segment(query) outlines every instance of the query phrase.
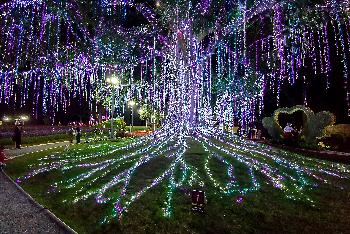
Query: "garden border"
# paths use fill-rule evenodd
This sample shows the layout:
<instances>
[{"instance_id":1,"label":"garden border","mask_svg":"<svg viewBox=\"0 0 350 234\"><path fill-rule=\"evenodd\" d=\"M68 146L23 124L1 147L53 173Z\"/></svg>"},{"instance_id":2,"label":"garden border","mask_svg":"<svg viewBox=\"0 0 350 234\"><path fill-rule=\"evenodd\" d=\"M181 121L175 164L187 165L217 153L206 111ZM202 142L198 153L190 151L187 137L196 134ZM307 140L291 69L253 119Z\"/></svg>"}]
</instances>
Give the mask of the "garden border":
<instances>
[{"instance_id":1,"label":"garden border","mask_svg":"<svg viewBox=\"0 0 350 234\"><path fill-rule=\"evenodd\" d=\"M63 229L68 233L77 234L77 232L66 224L56 216L48 209L40 204L36 201L35 201L33 197L32 197L21 187L15 182L12 179L12 178L7 175L4 170L0 170L0 174L1 172L10 182L14 184L19 191L26 196L31 203L36 206L49 217L52 221L56 223Z\"/></svg>"}]
</instances>

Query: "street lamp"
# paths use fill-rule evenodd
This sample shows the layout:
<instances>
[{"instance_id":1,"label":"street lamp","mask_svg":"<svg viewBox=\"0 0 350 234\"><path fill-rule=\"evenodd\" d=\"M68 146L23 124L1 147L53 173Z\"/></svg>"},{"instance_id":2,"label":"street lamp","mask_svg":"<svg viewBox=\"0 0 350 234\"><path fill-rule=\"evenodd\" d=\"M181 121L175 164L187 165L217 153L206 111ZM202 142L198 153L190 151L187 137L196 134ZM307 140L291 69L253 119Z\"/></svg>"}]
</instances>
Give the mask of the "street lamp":
<instances>
[{"instance_id":1,"label":"street lamp","mask_svg":"<svg viewBox=\"0 0 350 234\"><path fill-rule=\"evenodd\" d=\"M151 117L151 121L153 125L153 131L155 131L156 127L156 115L153 113Z\"/></svg>"},{"instance_id":2,"label":"street lamp","mask_svg":"<svg viewBox=\"0 0 350 234\"><path fill-rule=\"evenodd\" d=\"M20 116L20 119L23 121L27 121L28 120L28 116L22 115L24 116Z\"/></svg>"},{"instance_id":3,"label":"street lamp","mask_svg":"<svg viewBox=\"0 0 350 234\"><path fill-rule=\"evenodd\" d=\"M111 116L111 133L110 137L111 139L115 139L114 129L113 124L114 120L115 102L115 89L119 90L118 89L120 85L120 80L115 76L111 76L113 77L109 77L106 79L106 83L113 87L112 92L112 99Z\"/></svg>"},{"instance_id":4,"label":"street lamp","mask_svg":"<svg viewBox=\"0 0 350 234\"><path fill-rule=\"evenodd\" d=\"M3 119L4 122L8 122L11 121L11 118L6 116L4 116Z\"/></svg>"},{"instance_id":5,"label":"street lamp","mask_svg":"<svg viewBox=\"0 0 350 234\"><path fill-rule=\"evenodd\" d=\"M134 107L136 103L135 101L131 100L130 102L129 100L129 105L131 108L131 115L132 119L130 127L130 132L131 134L134 123Z\"/></svg>"}]
</instances>

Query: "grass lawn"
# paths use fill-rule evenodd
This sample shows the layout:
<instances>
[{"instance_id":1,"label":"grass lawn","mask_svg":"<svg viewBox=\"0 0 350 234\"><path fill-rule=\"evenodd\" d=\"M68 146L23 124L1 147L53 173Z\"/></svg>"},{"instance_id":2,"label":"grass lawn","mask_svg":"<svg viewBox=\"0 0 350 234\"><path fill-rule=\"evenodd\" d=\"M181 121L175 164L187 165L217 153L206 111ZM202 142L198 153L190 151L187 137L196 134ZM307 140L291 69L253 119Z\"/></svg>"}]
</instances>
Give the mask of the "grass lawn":
<instances>
[{"instance_id":1,"label":"grass lawn","mask_svg":"<svg viewBox=\"0 0 350 234\"><path fill-rule=\"evenodd\" d=\"M208 144L191 139L187 140L187 146L178 162L171 154L179 155L182 147L178 149L173 138L162 144L153 139L141 144L139 139L127 139L116 142L110 142L75 145L66 152L63 148L32 154L9 161L5 171L14 179L20 178L20 185L40 203L52 211L61 219L79 233L245 233L249 232L270 233L298 232L319 233L347 233L350 229L350 183L347 179L335 178L330 172L348 173L349 167L338 164L332 164L318 160L301 158L292 154L286 156L288 161L309 168L315 168L327 170L326 175L313 170L312 174L328 180L331 184L321 183L316 179L279 166L280 161L264 158L259 154L254 155L254 159L263 162L266 167L252 169L221 151L220 157L214 157L219 151ZM204 213L192 213L190 191L196 187L205 191L207 202ZM226 145L227 149L251 157L252 153L239 148L234 149ZM114 207L120 200L123 210L119 220L115 212ZM149 146L152 142L156 143L147 155L143 145ZM132 143L134 147L118 149ZM99 199L100 205L96 201L97 194L102 195ZM254 188L252 177L259 186ZM225 143L213 140L218 145ZM129 169L130 174L121 174ZM230 192L224 190L230 186Z\"/></svg>"},{"instance_id":2,"label":"grass lawn","mask_svg":"<svg viewBox=\"0 0 350 234\"><path fill-rule=\"evenodd\" d=\"M147 126L149 127L143 126L133 126L132 129L132 131L136 131L147 130L151 128L152 127ZM129 132L130 127L128 124L126 127L127 132L128 130Z\"/></svg>"},{"instance_id":3,"label":"grass lawn","mask_svg":"<svg viewBox=\"0 0 350 234\"><path fill-rule=\"evenodd\" d=\"M69 139L68 138L67 134L63 133L64 134L56 134L40 136L26 136L22 137L22 146L28 146L46 143L49 143L62 141L66 141ZM0 145L2 145L8 148L12 147L13 145L13 148L15 144L9 136L8 138L6 138L0 139ZM145 126L133 126L133 131L145 130L149 129ZM85 133L83 131L83 139L86 137L93 137L94 133L93 132ZM102 135L105 136L109 137L109 133L106 133ZM127 126L126 131L129 131L129 126Z\"/></svg>"}]
</instances>

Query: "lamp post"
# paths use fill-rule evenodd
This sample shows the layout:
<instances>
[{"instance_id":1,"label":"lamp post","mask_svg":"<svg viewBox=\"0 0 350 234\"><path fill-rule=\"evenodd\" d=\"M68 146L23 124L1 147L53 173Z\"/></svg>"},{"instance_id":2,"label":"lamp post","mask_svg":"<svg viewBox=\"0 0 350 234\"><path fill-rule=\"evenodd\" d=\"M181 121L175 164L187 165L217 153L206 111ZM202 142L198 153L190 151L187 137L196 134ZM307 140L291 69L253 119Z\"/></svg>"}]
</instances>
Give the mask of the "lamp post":
<instances>
[{"instance_id":1,"label":"lamp post","mask_svg":"<svg viewBox=\"0 0 350 234\"><path fill-rule=\"evenodd\" d=\"M11 120L11 118L6 116L4 116L3 119L4 122L10 122Z\"/></svg>"},{"instance_id":2,"label":"lamp post","mask_svg":"<svg viewBox=\"0 0 350 234\"><path fill-rule=\"evenodd\" d=\"M111 139L115 139L114 128L113 124L114 120L115 102L115 91L116 87L118 89L120 85L120 81L116 76L112 76L112 77L106 79L106 83L107 83L113 88L112 91L112 96L111 115L111 128L110 137Z\"/></svg>"},{"instance_id":3,"label":"lamp post","mask_svg":"<svg viewBox=\"0 0 350 234\"><path fill-rule=\"evenodd\" d=\"M130 102L129 100L129 105L131 108L131 123L130 128L130 132L131 134L132 130L134 123L134 107L136 103L134 102L136 101L131 100Z\"/></svg>"}]
</instances>

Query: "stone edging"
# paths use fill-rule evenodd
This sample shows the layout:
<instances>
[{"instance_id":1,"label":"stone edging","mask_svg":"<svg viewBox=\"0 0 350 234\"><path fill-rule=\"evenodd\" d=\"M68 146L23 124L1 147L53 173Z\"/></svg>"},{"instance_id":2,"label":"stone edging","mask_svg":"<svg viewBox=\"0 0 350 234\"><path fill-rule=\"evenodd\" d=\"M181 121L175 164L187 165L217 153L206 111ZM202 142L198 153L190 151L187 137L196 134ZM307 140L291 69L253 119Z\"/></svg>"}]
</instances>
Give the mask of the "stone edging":
<instances>
[{"instance_id":1,"label":"stone edging","mask_svg":"<svg viewBox=\"0 0 350 234\"><path fill-rule=\"evenodd\" d=\"M0 170L0 174L1 172L10 182L14 184L19 191L27 197L32 204L36 206L42 210L42 212L46 213L50 219L56 223L68 233L77 234L77 232L70 227L58 218L49 210L37 202L22 188L16 183L2 170Z\"/></svg>"}]
</instances>

